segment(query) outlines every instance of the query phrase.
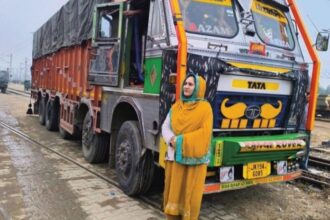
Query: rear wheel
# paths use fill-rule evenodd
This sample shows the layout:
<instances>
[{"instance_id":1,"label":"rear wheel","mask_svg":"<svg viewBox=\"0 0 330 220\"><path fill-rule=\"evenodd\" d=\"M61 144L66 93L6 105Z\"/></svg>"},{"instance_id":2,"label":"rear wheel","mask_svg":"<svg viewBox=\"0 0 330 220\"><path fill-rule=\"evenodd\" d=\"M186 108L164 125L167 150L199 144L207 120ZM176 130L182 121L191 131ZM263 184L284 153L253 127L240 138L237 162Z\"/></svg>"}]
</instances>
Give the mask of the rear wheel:
<instances>
[{"instance_id":1,"label":"rear wheel","mask_svg":"<svg viewBox=\"0 0 330 220\"><path fill-rule=\"evenodd\" d=\"M43 96L39 101L39 105L38 110L39 108L39 121L41 125L45 125L46 117L46 108L45 99Z\"/></svg>"},{"instance_id":2,"label":"rear wheel","mask_svg":"<svg viewBox=\"0 0 330 220\"><path fill-rule=\"evenodd\" d=\"M66 140L71 139L74 137L68 132L59 125L61 124L58 125L59 129L59 132L61 137Z\"/></svg>"},{"instance_id":3,"label":"rear wheel","mask_svg":"<svg viewBox=\"0 0 330 220\"><path fill-rule=\"evenodd\" d=\"M116 144L115 156L116 162L116 171L119 182L123 191L128 195L136 195L145 193L149 189L151 184L154 171L154 167L152 154L150 151L146 151L141 158L142 150L142 141L140 132L136 121L125 121L122 125L118 133Z\"/></svg>"},{"instance_id":4,"label":"rear wheel","mask_svg":"<svg viewBox=\"0 0 330 220\"><path fill-rule=\"evenodd\" d=\"M93 120L89 112L87 112L84 119L83 123L82 132L82 146L83 154L86 160L91 163L99 163L104 162L108 158L109 148L110 138L109 140L109 135L102 134L98 134L93 131Z\"/></svg>"},{"instance_id":5,"label":"rear wheel","mask_svg":"<svg viewBox=\"0 0 330 220\"><path fill-rule=\"evenodd\" d=\"M1 92L4 93L6 93L6 88L1 88Z\"/></svg>"},{"instance_id":6,"label":"rear wheel","mask_svg":"<svg viewBox=\"0 0 330 220\"><path fill-rule=\"evenodd\" d=\"M46 108L45 120L46 128L51 131L55 131L58 130L59 112L59 106L53 101L49 100L47 103Z\"/></svg>"}]
</instances>

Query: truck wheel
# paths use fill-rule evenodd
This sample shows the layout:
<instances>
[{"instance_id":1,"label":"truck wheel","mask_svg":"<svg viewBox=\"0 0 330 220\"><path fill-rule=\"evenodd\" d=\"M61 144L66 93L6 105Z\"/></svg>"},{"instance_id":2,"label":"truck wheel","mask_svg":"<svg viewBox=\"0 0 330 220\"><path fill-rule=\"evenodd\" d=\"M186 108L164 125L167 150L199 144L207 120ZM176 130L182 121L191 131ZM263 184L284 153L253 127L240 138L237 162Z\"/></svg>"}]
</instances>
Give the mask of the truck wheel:
<instances>
[{"instance_id":1,"label":"truck wheel","mask_svg":"<svg viewBox=\"0 0 330 220\"><path fill-rule=\"evenodd\" d=\"M59 132L61 137L66 140L72 139L73 136L71 134L61 127L60 128L60 124L58 124Z\"/></svg>"},{"instance_id":2,"label":"truck wheel","mask_svg":"<svg viewBox=\"0 0 330 220\"><path fill-rule=\"evenodd\" d=\"M108 158L109 150L109 145L110 141L109 136L110 135L98 134L93 131L93 121L91 116L89 112L87 112L84 119L83 123L82 132L82 146L83 154L86 160L90 163L99 163L104 162Z\"/></svg>"},{"instance_id":3,"label":"truck wheel","mask_svg":"<svg viewBox=\"0 0 330 220\"><path fill-rule=\"evenodd\" d=\"M58 105L56 105L55 106L54 101L49 100L47 103L46 108L45 120L46 128L50 131L54 131L58 130L58 125L59 113L59 109Z\"/></svg>"},{"instance_id":4,"label":"truck wheel","mask_svg":"<svg viewBox=\"0 0 330 220\"><path fill-rule=\"evenodd\" d=\"M141 159L141 166L140 170L142 177L140 187L140 194L143 194L147 192L150 188L152 184L153 180L155 167L154 164L153 155L151 151L147 150L143 157Z\"/></svg>"},{"instance_id":5,"label":"truck wheel","mask_svg":"<svg viewBox=\"0 0 330 220\"><path fill-rule=\"evenodd\" d=\"M39 121L41 125L45 125L46 117L45 102L45 98L41 98L39 101Z\"/></svg>"},{"instance_id":6,"label":"truck wheel","mask_svg":"<svg viewBox=\"0 0 330 220\"><path fill-rule=\"evenodd\" d=\"M118 180L122 189L126 194L131 196L141 194L148 191L152 181L153 173L153 160L151 152L146 151L143 157L141 157L142 148L142 144L141 135L136 121L125 121L122 125L118 133L116 144L115 156L116 162L116 172Z\"/></svg>"},{"instance_id":7,"label":"truck wheel","mask_svg":"<svg viewBox=\"0 0 330 220\"><path fill-rule=\"evenodd\" d=\"M6 88L1 88L1 92L4 93L6 93Z\"/></svg>"}]
</instances>

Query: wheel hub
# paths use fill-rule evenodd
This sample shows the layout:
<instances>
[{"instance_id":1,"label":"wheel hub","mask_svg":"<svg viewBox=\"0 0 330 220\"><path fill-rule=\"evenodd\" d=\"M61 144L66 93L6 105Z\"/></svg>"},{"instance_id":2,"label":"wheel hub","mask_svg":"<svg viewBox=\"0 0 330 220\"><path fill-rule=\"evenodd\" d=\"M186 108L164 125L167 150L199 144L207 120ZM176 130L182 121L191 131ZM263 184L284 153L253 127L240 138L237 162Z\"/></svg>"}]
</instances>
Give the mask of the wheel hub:
<instances>
[{"instance_id":1,"label":"wheel hub","mask_svg":"<svg viewBox=\"0 0 330 220\"><path fill-rule=\"evenodd\" d=\"M130 144L128 140L124 140L118 147L119 147L118 152L119 150L119 153L117 157L117 165L120 167L118 167L122 174L126 177L128 176L130 170L131 164L130 157L131 159L130 148Z\"/></svg>"}]
</instances>

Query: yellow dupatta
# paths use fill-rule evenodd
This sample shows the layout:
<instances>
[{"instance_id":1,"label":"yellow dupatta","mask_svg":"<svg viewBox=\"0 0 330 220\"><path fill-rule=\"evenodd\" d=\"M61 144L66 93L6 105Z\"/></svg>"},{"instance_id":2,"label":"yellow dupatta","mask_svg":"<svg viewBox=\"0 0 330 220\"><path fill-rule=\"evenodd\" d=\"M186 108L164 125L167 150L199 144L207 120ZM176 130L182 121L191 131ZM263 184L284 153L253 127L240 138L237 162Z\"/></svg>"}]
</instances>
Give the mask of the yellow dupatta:
<instances>
[{"instance_id":1,"label":"yellow dupatta","mask_svg":"<svg viewBox=\"0 0 330 220\"><path fill-rule=\"evenodd\" d=\"M178 100L173 106L171 110L171 127L174 133L177 137L175 161L179 163L189 165L194 165L206 163L208 162L208 152L212 134L213 118L212 108L208 102L203 99L205 94L206 86L206 82L202 77L191 74L188 74L186 78L193 76L195 80L195 88L191 97L188 98L181 95L181 100Z\"/></svg>"}]
</instances>

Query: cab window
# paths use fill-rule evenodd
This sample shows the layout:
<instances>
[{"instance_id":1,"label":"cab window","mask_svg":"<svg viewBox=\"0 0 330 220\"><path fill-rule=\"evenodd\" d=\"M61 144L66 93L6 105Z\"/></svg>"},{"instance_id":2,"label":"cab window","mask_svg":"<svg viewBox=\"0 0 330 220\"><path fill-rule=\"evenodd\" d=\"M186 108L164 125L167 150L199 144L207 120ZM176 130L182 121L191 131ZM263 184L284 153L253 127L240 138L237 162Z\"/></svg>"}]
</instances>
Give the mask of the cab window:
<instances>
[{"instance_id":1,"label":"cab window","mask_svg":"<svg viewBox=\"0 0 330 220\"><path fill-rule=\"evenodd\" d=\"M160 1L155 1L150 8L151 12L151 18L148 30L149 30L149 35L156 38L165 38L165 24L163 12L161 9Z\"/></svg>"},{"instance_id":2,"label":"cab window","mask_svg":"<svg viewBox=\"0 0 330 220\"><path fill-rule=\"evenodd\" d=\"M97 38L100 39L105 39L103 40L114 38L118 38L118 29L119 19L118 21L119 15L119 11L118 9L116 10L109 8L104 8L99 12L98 27Z\"/></svg>"},{"instance_id":3,"label":"cab window","mask_svg":"<svg viewBox=\"0 0 330 220\"><path fill-rule=\"evenodd\" d=\"M292 33L289 24L288 20L284 13L277 9L263 3L259 1L253 1L252 12L254 18L256 31L259 36L264 43L270 45L287 49L294 49L294 42Z\"/></svg>"},{"instance_id":4,"label":"cab window","mask_svg":"<svg viewBox=\"0 0 330 220\"><path fill-rule=\"evenodd\" d=\"M238 27L233 8L232 0L180 0L180 5L184 21L186 31L189 32L198 34L211 35L230 38L235 36L238 30Z\"/></svg>"}]
</instances>

